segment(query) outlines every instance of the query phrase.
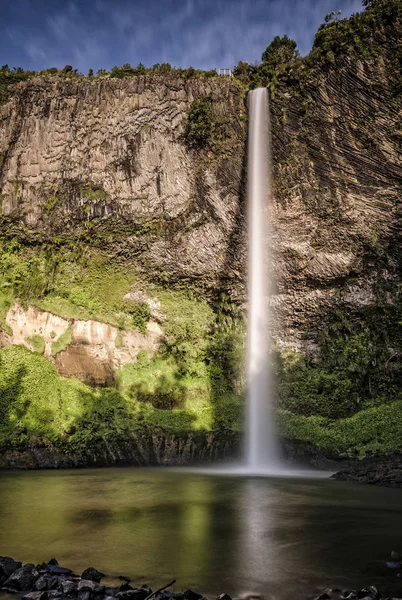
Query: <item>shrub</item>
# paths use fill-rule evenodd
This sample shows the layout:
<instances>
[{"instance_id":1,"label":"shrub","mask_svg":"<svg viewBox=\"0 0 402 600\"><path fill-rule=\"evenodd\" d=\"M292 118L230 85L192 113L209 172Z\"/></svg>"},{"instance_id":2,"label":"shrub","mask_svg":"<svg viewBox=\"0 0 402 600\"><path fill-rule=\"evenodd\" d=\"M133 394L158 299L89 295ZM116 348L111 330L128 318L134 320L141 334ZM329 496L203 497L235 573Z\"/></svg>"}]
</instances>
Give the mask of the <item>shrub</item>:
<instances>
[{"instance_id":1,"label":"shrub","mask_svg":"<svg viewBox=\"0 0 402 600\"><path fill-rule=\"evenodd\" d=\"M203 96L200 98L193 101L189 109L185 123L185 130L184 134L186 144L188 149L204 149L208 147L212 132L214 121L214 114L212 98L209 96Z\"/></svg>"}]
</instances>

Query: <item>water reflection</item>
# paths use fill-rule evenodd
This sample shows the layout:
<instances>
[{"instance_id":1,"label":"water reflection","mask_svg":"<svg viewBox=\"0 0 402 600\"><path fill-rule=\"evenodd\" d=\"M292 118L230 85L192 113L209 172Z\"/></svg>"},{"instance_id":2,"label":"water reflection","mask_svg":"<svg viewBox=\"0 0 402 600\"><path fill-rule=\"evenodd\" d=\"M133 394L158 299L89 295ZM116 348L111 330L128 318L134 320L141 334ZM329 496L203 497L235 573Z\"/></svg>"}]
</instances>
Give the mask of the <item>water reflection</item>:
<instances>
[{"instance_id":1,"label":"water reflection","mask_svg":"<svg viewBox=\"0 0 402 600\"><path fill-rule=\"evenodd\" d=\"M400 547L398 532L402 530L402 492L319 480L253 478L200 474L154 469L111 469L107 470L0 474L0 555L8 554L26 562L39 562L55 556L78 573L91 564L111 576L127 575L137 584L161 585L175 577L178 589L195 588L212 597L223 591L235 595L260 592L266 598L284 600L290 597L308 597L315 588L338 584L347 587L370 582L365 579L373 564L379 566L393 547Z\"/></svg>"}]
</instances>

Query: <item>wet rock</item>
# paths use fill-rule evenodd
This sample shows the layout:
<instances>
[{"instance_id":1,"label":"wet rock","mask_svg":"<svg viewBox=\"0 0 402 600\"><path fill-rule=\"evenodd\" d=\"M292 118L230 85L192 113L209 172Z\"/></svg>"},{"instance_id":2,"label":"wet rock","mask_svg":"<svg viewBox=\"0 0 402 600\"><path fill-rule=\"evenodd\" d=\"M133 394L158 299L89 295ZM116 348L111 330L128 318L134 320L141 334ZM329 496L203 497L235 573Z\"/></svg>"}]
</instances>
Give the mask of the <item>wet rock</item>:
<instances>
[{"instance_id":1,"label":"wet rock","mask_svg":"<svg viewBox=\"0 0 402 600\"><path fill-rule=\"evenodd\" d=\"M80 591L78 594L78 600L91 600L91 593L88 591Z\"/></svg>"},{"instance_id":2,"label":"wet rock","mask_svg":"<svg viewBox=\"0 0 402 600\"><path fill-rule=\"evenodd\" d=\"M82 573L81 578L84 580L88 580L100 583L101 579L105 576L104 573L99 572L98 570L92 567L91 567L89 568L88 568Z\"/></svg>"},{"instance_id":3,"label":"wet rock","mask_svg":"<svg viewBox=\"0 0 402 600\"><path fill-rule=\"evenodd\" d=\"M191 590L186 590L184 593L184 598L187 600L200 600L204 597L203 596Z\"/></svg>"},{"instance_id":4,"label":"wet rock","mask_svg":"<svg viewBox=\"0 0 402 600\"><path fill-rule=\"evenodd\" d=\"M318 596L316 600L330 600L331 597L329 593L328 592L324 592Z\"/></svg>"},{"instance_id":5,"label":"wet rock","mask_svg":"<svg viewBox=\"0 0 402 600\"><path fill-rule=\"evenodd\" d=\"M104 592L104 594L108 597L115 597L121 590L121 588L112 586L106 586Z\"/></svg>"},{"instance_id":6,"label":"wet rock","mask_svg":"<svg viewBox=\"0 0 402 600\"><path fill-rule=\"evenodd\" d=\"M48 600L48 595L46 591L35 591L27 594L23 596L22 600Z\"/></svg>"},{"instance_id":7,"label":"wet rock","mask_svg":"<svg viewBox=\"0 0 402 600\"><path fill-rule=\"evenodd\" d=\"M145 600L145 599L149 594L147 591L141 588L141 589L135 588L137 589L126 590L128 591L122 591L117 594L117 598L119 598L119 600Z\"/></svg>"},{"instance_id":8,"label":"wet rock","mask_svg":"<svg viewBox=\"0 0 402 600\"><path fill-rule=\"evenodd\" d=\"M62 597L62 592L57 590L50 590L48 593L49 600L56 600Z\"/></svg>"},{"instance_id":9,"label":"wet rock","mask_svg":"<svg viewBox=\"0 0 402 600\"><path fill-rule=\"evenodd\" d=\"M359 594L359 598L363 598L369 600L378 600L381 598L381 594L375 586L369 586L371 587L363 588Z\"/></svg>"},{"instance_id":10,"label":"wet rock","mask_svg":"<svg viewBox=\"0 0 402 600\"><path fill-rule=\"evenodd\" d=\"M144 591L147 595L149 595L153 593L152 589L146 584L145 584L141 586L140 590Z\"/></svg>"},{"instance_id":11,"label":"wet rock","mask_svg":"<svg viewBox=\"0 0 402 600\"><path fill-rule=\"evenodd\" d=\"M5 581L18 569L22 567L22 563L14 561L11 557L3 557L0 561L0 586Z\"/></svg>"},{"instance_id":12,"label":"wet rock","mask_svg":"<svg viewBox=\"0 0 402 600\"><path fill-rule=\"evenodd\" d=\"M85 579L82 579L82 580L78 582L78 592L89 592L94 595L99 595L104 593L105 587L94 581Z\"/></svg>"},{"instance_id":13,"label":"wet rock","mask_svg":"<svg viewBox=\"0 0 402 600\"><path fill-rule=\"evenodd\" d=\"M66 568L55 565L48 564L47 570L54 575L69 575L72 573L71 569Z\"/></svg>"},{"instance_id":14,"label":"wet rock","mask_svg":"<svg viewBox=\"0 0 402 600\"><path fill-rule=\"evenodd\" d=\"M387 567L391 569L400 569L402 564L401 562L389 561L386 564Z\"/></svg>"},{"instance_id":15,"label":"wet rock","mask_svg":"<svg viewBox=\"0 0 402 600\"><path fill-rule=\"evenodd\" d=\"M39 573L36 568L33 564L27 564L13 572L13 574L6 580L5 585L7 587L19 591L23 591L27 590L32 589L35 582L39 577Z\"/></svg>"},{"instance_id":16,"label":"wet rock","mask_svg":"<svg viewBox=\"0 0 402 600\"><path fill-rule=\"evenodd\" d=\"M45 575L41 575L36 581L33 586L36 591L44 591L48 589L48 577Z\"/></svg>"},{"instance_id":17,"label":"wet rock","mask_svg":"<svg viewBox=\"0 0 402 600\"><path fill-rule=\"evenodd\" d=\"M67 581L62 582L61 587L63 594L68 595L74 595L77 591L78 586L77 582L69 580L65 580Z\"/></svg>"},{"instance_id":18,"label":"wet rock","mask_svg":"<svg viewBox=\"0 0 402 600\"><path fill-rule=\"evenodd\" d=\"M119 591L127 591L135 589L129 584L129 580L124 582L120 585L120 587Z\"/></svg>"},{"instance_id":19,"label":"wet rock","mask_svg":"<svg viewBox=\"0 0 402 600\"><path fill-rule=\"evenodd\" d=\"M232 600L232 598L228 595L224 593L220 595L219 595L216 600Z\"/></svg>"},{"instance_id":20,"label":"wet rock","mask_svg":"<svg viewBox=\"0 0 402 600\"><path fill-rule=\"evenodd\" d=\"M58 559L53 558L49 560L47 564L53 566L59 566L59 564L57 560Z\"/></svg>"}]
</instances>

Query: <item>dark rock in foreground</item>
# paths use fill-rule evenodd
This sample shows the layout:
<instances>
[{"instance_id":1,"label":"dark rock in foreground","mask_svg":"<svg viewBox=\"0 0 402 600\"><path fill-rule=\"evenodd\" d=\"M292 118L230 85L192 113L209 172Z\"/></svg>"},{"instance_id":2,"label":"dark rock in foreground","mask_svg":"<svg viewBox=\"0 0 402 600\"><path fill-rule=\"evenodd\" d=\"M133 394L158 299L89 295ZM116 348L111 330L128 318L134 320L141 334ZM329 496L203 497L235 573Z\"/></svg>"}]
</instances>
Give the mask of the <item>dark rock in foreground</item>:
<instances>
[{"instance_id":1,"label":"dark rock in foreground","mask_svg":"<svg viewBox=\"0 0 402 600\"><path fill-rule=\"evenodd\" d=\"M189 589L184 592L175 593L168 590L175 581L153 592L148 585L143 585L139 588L132 588L128 583L128 578L119 577L126 581L119 587L110 587L101 584L101 579L106 576L92 567L84 570L81 577L74 575L71 570L59 566L55 559L37 566L30 564L22 565L9 557L0 557L0 598L2 593L14 593L24 600L114 600L176 600L208 600L203 596ZM336 588L324 590L321 594L315 596L314 600L402 600L402 585L398 591L398 596L384 597L374 585L358 590L350 590L342 591ZM232 600L229 595L223 593L215 600ZM391 559L401 558L397 551L391 551ZM59 569L60 573L54 574L55 569Z\"/></svg>"},{"instance_id":2,"label":"dark rock in foreground","mask_svg":"<svg viewBox=\"0 0 402 600\"><path fill-rule=\"evenodd\" d=\"M396 488L402 487L402 456L394 456L386 459L364 461L350 465L333 475L332 478L342 481L353 481L357 482Z\"/></svg>"}]
</instances>

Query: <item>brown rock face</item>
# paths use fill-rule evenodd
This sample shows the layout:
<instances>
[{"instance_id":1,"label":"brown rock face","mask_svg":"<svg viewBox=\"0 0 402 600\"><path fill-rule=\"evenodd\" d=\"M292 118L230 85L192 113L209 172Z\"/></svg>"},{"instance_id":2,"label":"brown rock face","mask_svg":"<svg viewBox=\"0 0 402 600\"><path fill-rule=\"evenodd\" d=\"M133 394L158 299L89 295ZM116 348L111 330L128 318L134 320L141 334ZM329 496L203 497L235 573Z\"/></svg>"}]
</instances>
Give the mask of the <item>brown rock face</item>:
<instances>
[{"instance_id":1,"label":"brown rock face","mask_svg":"<svg viewBox=\"0 0 402 600\"><path fill-rule=\"evenodd\" d=\"M97 233L108 231L108 239L124 256L135 257L148 269L171 278L188 278L212 281L217 279L225 265L228 241L236 225L242 170L245 128L240 119L243 108L243 92L236 83L226 80L188 80L158 77L137 77L119 80L67 82L54 78L32 79L22 86L8 104L0 107L0 154L1 158L0 188L3 215L16 220L43 237L74 235L79 227L95 224ZM184 121L192 101L206 95L213 99L216 114L226 125L228 151L202 165L196 152L187 152L183 139Z\"/></svg>"},{"instance_id":2,"label":"brown rock face","mask_svg":"<svg viewBox=\"0 0 402 600\"><path fill-rule=\"evenodd\" d=\"M97 81L63 81L56 78L33 79L21 85L14 97L0 109L1 196L8 223L26 224L29 234L44 239L73 236L80 228L89 227L99 235L95 241L117 259L134 261L146 278L201 286L210 291L229 289L232 298L243 302L246 258L245 213L243 187L247 129L241 117L244 111L244 92L234 80L188 80L149 76ZM334 65L291 91L279 88L271 103L273 174L273 235L271 240L277 289L272 304L276 318L275 338L280 348L316 353L318 333L337 307L349 312L374 303L379 286L386 293L389 304L395 301L400 280L401 257L400 252L402 170L401 163L401 100L384 63L379 59L374 65L341 56ZM223 147L202 158L198 152L186 150L183 135L185 118L192 101L204 95L211 96L215 111L227 128L227 140Z\"/></svg>"},{"instance_id":3,"label":"brown rock face","mask_svg":"<svg viewBox=\"0 0 402 600\"><path fill-rule=\"evenodd\" d=\"M104 347L100 346L94 348L92 347L80 344L72 344L64 351L59 353L54 361L56 367L61 375L78 379L91 385L104 386L109 386L113 384L115 377L111 359Z\"/></svg>"}]
</instances>

